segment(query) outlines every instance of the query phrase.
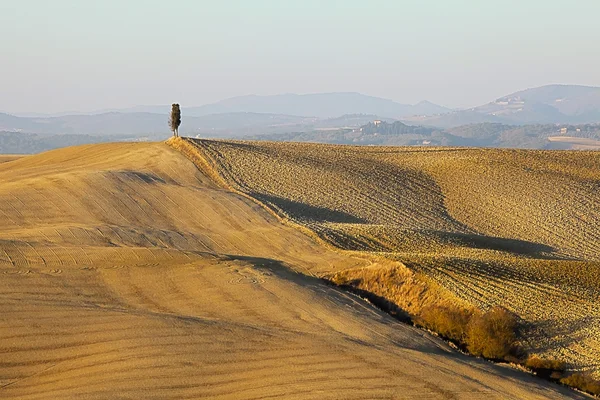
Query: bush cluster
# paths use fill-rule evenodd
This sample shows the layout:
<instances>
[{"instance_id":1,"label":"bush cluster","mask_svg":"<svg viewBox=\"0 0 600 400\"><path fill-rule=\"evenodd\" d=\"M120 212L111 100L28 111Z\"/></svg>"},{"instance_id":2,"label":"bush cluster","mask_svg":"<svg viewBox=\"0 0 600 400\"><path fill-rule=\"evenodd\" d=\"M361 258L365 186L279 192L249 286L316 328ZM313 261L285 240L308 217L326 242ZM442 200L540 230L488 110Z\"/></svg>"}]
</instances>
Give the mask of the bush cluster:
<instances>
[{"instance_id":1,"label":"bush cluster","mask_svg":"<svg viewBox=\"0 0 600 400\"><path fill-rule=\"evenodd\" d=\"M484 313L455 306L427 306L414 321L419 325L433 331L456 344L473 355L495 360L501 360L519 363L523 365L538 376L558 382L594 395L600 395L600 381L594 379L588 375L577 373L565 377L566 365L564 361L553 359L544 359L537 356L526 357L526 353L517 341L517 334L518 322L515 315L502 307L494 307Z\"/></svg>"},{"instance_id":2,"label":"bush cluster","mask_svg":"<svg viewBox=\"0 0 600 400\"><path fill-rule=\"evenodd\" d=\"M425 308L416 320L417 324L436 332L443 337L452 341L474 355L496 360L514 361L523 355L517 340L517 319L515 315L502 307L494 307L484 313L457 307L432 307Z\"/></svg>"},{"instance_id":3,"label":"bush cluster","mask_svg":"<svg viewBox=\"0 0 600 400\"><path fill-rule=\"evenodd\" d=\"M441 336L457 344L462 344L466 343L467 331L467 327L473 315L471 311L463 308L452 306L428 306L423 309L415 321L418 325L435 332Z\"/></svg>"},{"instance_id":4,"label":"bush cluster","mask_svg":"<svg viewBox=\"0 0 600 400\"><path fill-rule=\"evenodd\" d=\"M590 376L580 373L576 373L571 375L560 380L560 382L564 384L581 390L588 393L596 395L600 395L600 381L594 379Z\"/></svg>"},{"instance_id":5,"label":"bush cluster","mask_svg":"<svg viewBox=\"0 0 600 400\"><path fill-rule=\"evenodd\" d=\"M492 359L514 361L508 356L518 356L517 329L517 319L515 315L504 308L499 307L495 307L482 314L474 314L467 327L467 347L470 353L487 358Z\"/></svg>"},{"instance_id":6,"label":"bush cluster","mask_svg":"<svg viewBox=\"0 0 600 400\"><path fill-rule=\"evenodd\" d=\"M501 360L519 363L542 378L549 379L594 395L600 395L600 381L594 379L588 375L577 373L565 377L566 365L564 361L553 359L544 359L537 356L527 357L525 352L517 340L518 321L516 315L501 307L494 307L484 313L455 306L427 306L415 320L416 324L433 331L456 344L473 355L495 360Z\"/></svg>"},{"instance_id":7,"label":"bush cluster","mask_svg":"<svg viewBox=\"0 0 600 400\"><path fill-rule=\"evenodd\" d=\"M566 364L564 361L552 359L543 359L536 356L532 356L527 359L524 366L534 372L537 375L541 377L553 380L560 380L563 376L566 370Z\"/></svg>"}]
</instances>

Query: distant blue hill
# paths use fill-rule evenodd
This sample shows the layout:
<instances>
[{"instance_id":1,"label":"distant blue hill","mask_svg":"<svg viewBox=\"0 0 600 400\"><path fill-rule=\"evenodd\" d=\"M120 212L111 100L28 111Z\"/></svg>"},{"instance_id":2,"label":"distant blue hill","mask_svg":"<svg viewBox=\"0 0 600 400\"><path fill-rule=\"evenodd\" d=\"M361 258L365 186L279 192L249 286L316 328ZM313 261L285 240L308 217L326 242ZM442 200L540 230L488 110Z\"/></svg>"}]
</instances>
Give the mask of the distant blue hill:
<instances>
[{"instance_id":1,"label":"distant blue hill","mask_svg":"<svg viewBox=\"0 0 600 400\"><path fill-rule=\"evenodd\" d=\"M400 118L415 115L427 115L450 112L448 108L424 101L414 105L401 104L391 100L349 92L341 93L297 94L285 94L266 96L251 95L235 97L214 103L196 107L187 107L182 104L182 113L191 116L202 116L214 114L246 112L251 113L263 113L276 114L323 118L335 118L343 115L360 114L370 114L388 118ZM117 110L123 112L137 112L168 113L171 107L167 105L159 106L141 106L128 109Z\"/></svg>"},{"instance_id":2,"label":"distant blue hill","mask_svg":"<svg viewBox=\"0 0 600 400\"><path fill-rule=\"evenodd\" d=\"M572 85L549 85L517 92L504 96L484 105L470 109L450 112L444 114L425 117L404 118L412 123L416 123L446 128L474 123L490 122L521 125L526 124L580 124L600 122L600 87L596 87Z\"/></svg>"}]
</instances>

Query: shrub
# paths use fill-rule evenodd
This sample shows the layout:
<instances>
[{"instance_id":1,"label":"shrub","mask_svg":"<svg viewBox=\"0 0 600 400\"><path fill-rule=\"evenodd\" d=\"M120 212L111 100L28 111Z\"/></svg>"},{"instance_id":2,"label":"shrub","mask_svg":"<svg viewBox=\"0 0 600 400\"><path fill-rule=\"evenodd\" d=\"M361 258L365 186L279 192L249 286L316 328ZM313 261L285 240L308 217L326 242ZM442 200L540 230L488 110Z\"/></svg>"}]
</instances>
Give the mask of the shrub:
<instances>
[{"instance_id":1,"label":"shrub","mask_svg":"<svg viewBox=\"0 0 600 400\"><path fill-rule=\"evenodd\" d=\"M556 380L560 379L563 375L566 369L566 363L563 361L552 359L543 359L536 356L530 356L525 363L525 367L529 368L539 376Z\"/></svg>"},{"instance_id":2,"label":"shrub","mask_svg":"<svg viewBox=\"0 0 600 400\"><path fill-rule=\"evenodd\" d=\"M516 316L505 309L500 307L494 307L483 314L474 314L469 323L467 330L467 349L474 355L497 360L505 360L516 351L516 337L517 321Z\"/></svg>"},{"instance_id":3,"label":"shrub","mask_svg":"<svg viewBox=\"0 0 600 400\"><path fill-rule=\"evenodd\" d=\"M436 332L443 337L456 342L460 344L464 344L467 331L467 327L472 316L472 312L463 308L449 306L443 307L430 306L423 309L416 322L420 325L426 328Z\"/></svg>"},{"instance_id":4,"label":"shrub","mask_svg":"<svg viewBox=\"0 0 600 400\"><path fill-rule=\"evenodd\" d=\"M596 380L589 376L580 373L576 373L571 375L560 380L560 382L564 384L581 390L595 395L600 395L600 381Z\"/></svg>"}]
</instances>

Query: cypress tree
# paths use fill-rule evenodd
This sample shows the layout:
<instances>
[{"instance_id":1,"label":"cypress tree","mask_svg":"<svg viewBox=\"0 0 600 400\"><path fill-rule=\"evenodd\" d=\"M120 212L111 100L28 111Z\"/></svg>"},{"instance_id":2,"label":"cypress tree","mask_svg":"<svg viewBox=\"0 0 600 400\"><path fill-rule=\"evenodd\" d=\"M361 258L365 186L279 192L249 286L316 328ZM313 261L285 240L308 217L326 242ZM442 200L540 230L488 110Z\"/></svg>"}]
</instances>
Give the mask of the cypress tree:
<instances>
[{"instance_id":1,"label":"cypress tree","mask_svg":"<svg viewBox=\"0 0 600 400\"><path fill-rule=\"evenodd\" d=\"M172 104L172 107L169 122L169 126L175 137L179 137L179 135L178 130L181 123L181 112L179 104L174 103L176 104Z\"/></svg>"}]
</instances>

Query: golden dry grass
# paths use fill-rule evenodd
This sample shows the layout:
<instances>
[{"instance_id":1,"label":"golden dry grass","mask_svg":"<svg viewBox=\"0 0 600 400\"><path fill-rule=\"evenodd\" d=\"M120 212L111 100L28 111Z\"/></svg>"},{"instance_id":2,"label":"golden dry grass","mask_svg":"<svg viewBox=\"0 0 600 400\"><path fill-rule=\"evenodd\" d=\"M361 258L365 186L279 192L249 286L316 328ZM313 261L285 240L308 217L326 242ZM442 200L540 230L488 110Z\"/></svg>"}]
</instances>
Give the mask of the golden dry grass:
<instances>
[{"instance_id":1,"label":"golden dry grass","mask_svg":"<svg viewBox=\"0 0 600 400\"><path fill-rule=\"evenodd\" d=\"M395 320L356 297L340 291L311 276L367 266L378 267L380 260L333 251L296 229L282 223L254 201L213 184L212 178L175 150L162 143L118 143L67 148L0 164L0 377L0 397L14 399L201 398L234 399L284 398L288 399L439 398L443 399L508 398L555 399L577 397L572 391L542 382L521 372L485 363L453 352L444 343ZM380 267L401 264L383 260Z\"/></svg>"},{"instance_id":2,"label":"golden dry grass","mask_svg":"<svg viewBox=\"0 0 600 400\"><path fill-rule=\"evenodd\" d=\"M376 253L404 263L414 271L432 279L460 300L483 309L498 305L508 308L527 322L525 335L529 350L546 357L564 359L575 369L600 374L600 158L600 152L564 152L484 149L364 147L293 143L189 140L210 166L232 187L262 202L280 214L312 230L322 239L337 247L362 253ZM369 281L372 270L362 268L345 272L349 280ZM375 281L384 282L392 272L382 266ZM385 290L375 293L385 297Z\"/></svg>"}]
</instances>

